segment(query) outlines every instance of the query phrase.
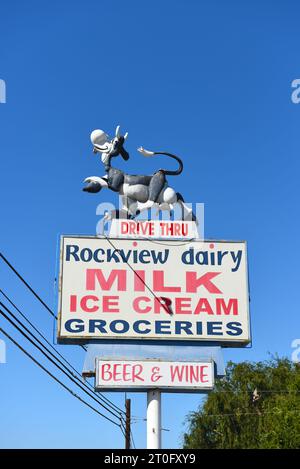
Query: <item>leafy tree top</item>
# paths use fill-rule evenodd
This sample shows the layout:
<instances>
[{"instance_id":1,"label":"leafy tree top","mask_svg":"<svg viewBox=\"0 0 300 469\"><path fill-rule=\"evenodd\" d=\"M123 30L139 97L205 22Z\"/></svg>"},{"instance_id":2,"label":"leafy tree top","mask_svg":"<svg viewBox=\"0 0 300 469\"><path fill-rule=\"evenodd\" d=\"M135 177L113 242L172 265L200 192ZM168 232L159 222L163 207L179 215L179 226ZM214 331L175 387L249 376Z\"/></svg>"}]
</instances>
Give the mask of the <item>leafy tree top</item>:
<instances>
[{"instance_id":1,"label":"leafy tree top","mask_svg":"<svg viewBox=\"0 0 300 469\"><path fill-rule=\"evenodd\" d=\"M300 448L300 364L295 364L285 358L274 357L267 361L254 363L248 362L237 363L229 362L226 372L226 378L216 381L215 389L208 395L202 407L195 412L191 412L187 417L188 429L184 436L184 448Z\"/></svg>"}]
</instances>

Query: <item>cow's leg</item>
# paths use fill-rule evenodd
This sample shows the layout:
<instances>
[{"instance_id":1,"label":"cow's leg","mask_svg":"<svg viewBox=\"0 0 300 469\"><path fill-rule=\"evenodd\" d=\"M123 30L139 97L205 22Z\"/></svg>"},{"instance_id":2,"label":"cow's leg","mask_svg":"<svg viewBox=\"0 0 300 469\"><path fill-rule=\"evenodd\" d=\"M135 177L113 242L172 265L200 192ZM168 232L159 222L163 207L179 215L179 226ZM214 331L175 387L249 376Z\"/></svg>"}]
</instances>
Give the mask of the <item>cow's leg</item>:
<instances>
[{"instance_id":1,"label":"cow's leg","mask_svg":"<svg viewBox=\"0 0 300 469\"><path fill-rule=\"evenodd\" d=\"M134 218L139 213L138 206L138 202L129 197L125 195L123 196L122 197L122 210L126 211L128 215L128 218Z\"/></svg>"},{"instance_id":2,"label":"cow's leg","mask_svg":"<svg viewBox=\"0 0 300 469\"><path fill-rule=\"evenodd\" d=\"M149 201L156 202L158 201L158 198L166 182L166 178L164 172L162 171L157 171L152 177L149 186Z\"/></svg>"},{"instance_id":3,"label":"cow's leg","mask_svg":"<svg viewBox=\"0 0 300 469\"><path fill-rule=\"evenodd\" d=\"M165 175L163 171L158 171L153 175L149 184L149 195L148 199L145 203L139 204L139 208L141 211L144 210L151 208L154 204L158 202L159 197L166 183L166 180Z\"/></svg>"},{"instance_id":4,"label":"cow's leg","mask_svg":"<svg viewBox=\"0 0 300 469\"><path fill-rule=\"evenodd\" d=\"M187 206L181 194L179 193L177 193L177 202L180 206L182 210L182 220L189 221L193 221L197 223L197 219L191 208Z\"/></svg>"},{"instance_id":5,"label":"cow's leg","mask_svg":"<svg viewBox=\"0 0 300 469\"><path fill-rule=\"evenodd\" d=\"M104 177L90 176L92 177L88 177L83 181L88 184L83 189L83 191L84 191L92 193L96 193L100 192L101 189L108 186L105 176Z\"/></svg>"}]
</instances>

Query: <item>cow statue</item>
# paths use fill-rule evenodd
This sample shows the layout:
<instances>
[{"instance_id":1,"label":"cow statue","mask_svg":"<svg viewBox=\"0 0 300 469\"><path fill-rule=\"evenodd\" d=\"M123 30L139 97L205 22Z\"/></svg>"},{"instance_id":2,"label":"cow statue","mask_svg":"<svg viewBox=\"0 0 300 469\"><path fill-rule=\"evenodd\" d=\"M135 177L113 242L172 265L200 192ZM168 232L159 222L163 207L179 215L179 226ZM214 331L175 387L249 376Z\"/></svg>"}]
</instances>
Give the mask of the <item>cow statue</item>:
<instances>
[{"instance_id":1,"label":"cow statue","mask_svg":"<svg viewBox=\"0 0 300 469\"><path fill-rule=\"evenodd\" d=\"M121 156L126 162L129 158L129 155L125 149L124 144L128 136L127 132L123 135L120 134L120 126L116 126L115 137L111 139L104 131L98 129L91 132L91 141L93 145L93 150L95 154L101 154L101 159L106 173L103 177L91 176L84 180L86 186L82 189L87 192L94 193L100 192L102 188L107 188L115 192L119 193L122 199L122 212L121 217L133 219L143 211L156 206L160 210L167 210L171 211L176 203L182 208L183 219L188 220L195 221L195 217L192 211L184 202L182 195L169 186L166 176L175 176L180 175L183 169L183 164L181 159L177 156L167 152L154 152L146 150L142 147L137 148L139 152L146 157L151 157L157 155L165 155L176 160L178 164L178 168L172 172L172 170L160 169L152 175L134 175L128 174L119 169L112 166L112 159Z\"/></svg>"}]
</instances>

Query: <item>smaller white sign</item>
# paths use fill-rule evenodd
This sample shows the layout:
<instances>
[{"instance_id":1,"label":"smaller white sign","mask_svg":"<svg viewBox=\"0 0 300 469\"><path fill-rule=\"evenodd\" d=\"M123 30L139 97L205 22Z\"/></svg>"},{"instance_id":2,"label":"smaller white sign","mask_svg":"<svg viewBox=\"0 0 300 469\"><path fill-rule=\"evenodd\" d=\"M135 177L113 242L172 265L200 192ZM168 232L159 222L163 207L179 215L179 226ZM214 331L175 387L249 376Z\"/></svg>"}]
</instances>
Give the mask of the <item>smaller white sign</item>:
<instances>
[{"instance_id":1,"label":"smaller white sign","mask_svg":"<svg viewBox=\"0 0 300 469\"><path fill-rule=\"evenodd\" d=\"M190 362L165 361L153 360L108 360L96 358L96 374L95 389L99 391L108 390L126 390L131 389L135 391L149 389L161 389L168 392L177 391L203 391L213 389L214 381L214 365L212 361Z\"/></svg>"},{"instance_id":2,"label":"smaller white sign","mask_svg":"<svg viewBox=\"0 0 300 469\"><path fill-rule=\"evenodd\" d=\"M153 238L168 239L188 239L190 240L198 238L198 230L195 222L177 220L179 221L159 220L131 220L113 219L111 225L109 237L128 238L144 238L149 239Z\"/></svg>"}]
</instances>

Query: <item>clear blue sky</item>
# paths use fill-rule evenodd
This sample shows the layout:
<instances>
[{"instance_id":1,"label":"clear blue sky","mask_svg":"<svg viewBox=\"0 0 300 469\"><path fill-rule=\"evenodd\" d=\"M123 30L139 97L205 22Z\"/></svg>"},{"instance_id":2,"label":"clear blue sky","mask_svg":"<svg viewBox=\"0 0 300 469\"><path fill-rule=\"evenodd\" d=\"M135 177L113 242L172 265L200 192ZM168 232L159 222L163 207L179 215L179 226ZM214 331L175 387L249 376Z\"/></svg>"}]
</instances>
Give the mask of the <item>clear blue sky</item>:
<instances>
[{"instance_id":1,"label":"clear blue sky","mask_svg":"<svg viewBox=\"0 0 300 469\"><path fill-rule=\"evenodd\" d=\"M138 1L6 1L1 2L0 59L0 76L7 84L7 104L0 104L1 200L1 250L50 304L54 305L53 281L55 272L56 242L58 233L95 233L97 202L116 199L109 191L94 196L81 192L84 177L103 172L91 151L89 136L90 130L99 127L111 133L118 122L129 133L128 148L132 156L126 164L128 171L150 172L158 168L155 161L145 159L136 152L136 147L163 148L183 156L185 171L176 182L187 201L205 202L205 237L223 239L247 239L249 247L253 349L233 349L225 351L226 360L262 360L268 358L268 352L291 356L291 340L300 337L299 301L299 140L300 106L291 102L291 81L300 77L299 42L299 3L295 1L226 1L172 0L144 2ZM8 344L7 364L0 366L0 447L123 447L123 437L114 427L99 418L60 388L38 369L12 345ZM186 414L196 408L202 398L196 395L179 394L163 396L163 426L171 430L163 435L163 447L179 447ZM53 321L13 278L6 268L0 266L1 285L51 339ZM84 358L83 351L71 346L61 346L61 350L80 368ZM133 394L133 415L145 417L146 396ZM145 422L132 426L137 447L145 446ZM111 396L117 404L123 405L124 394Z\"/></svg>"}]
</instances>

